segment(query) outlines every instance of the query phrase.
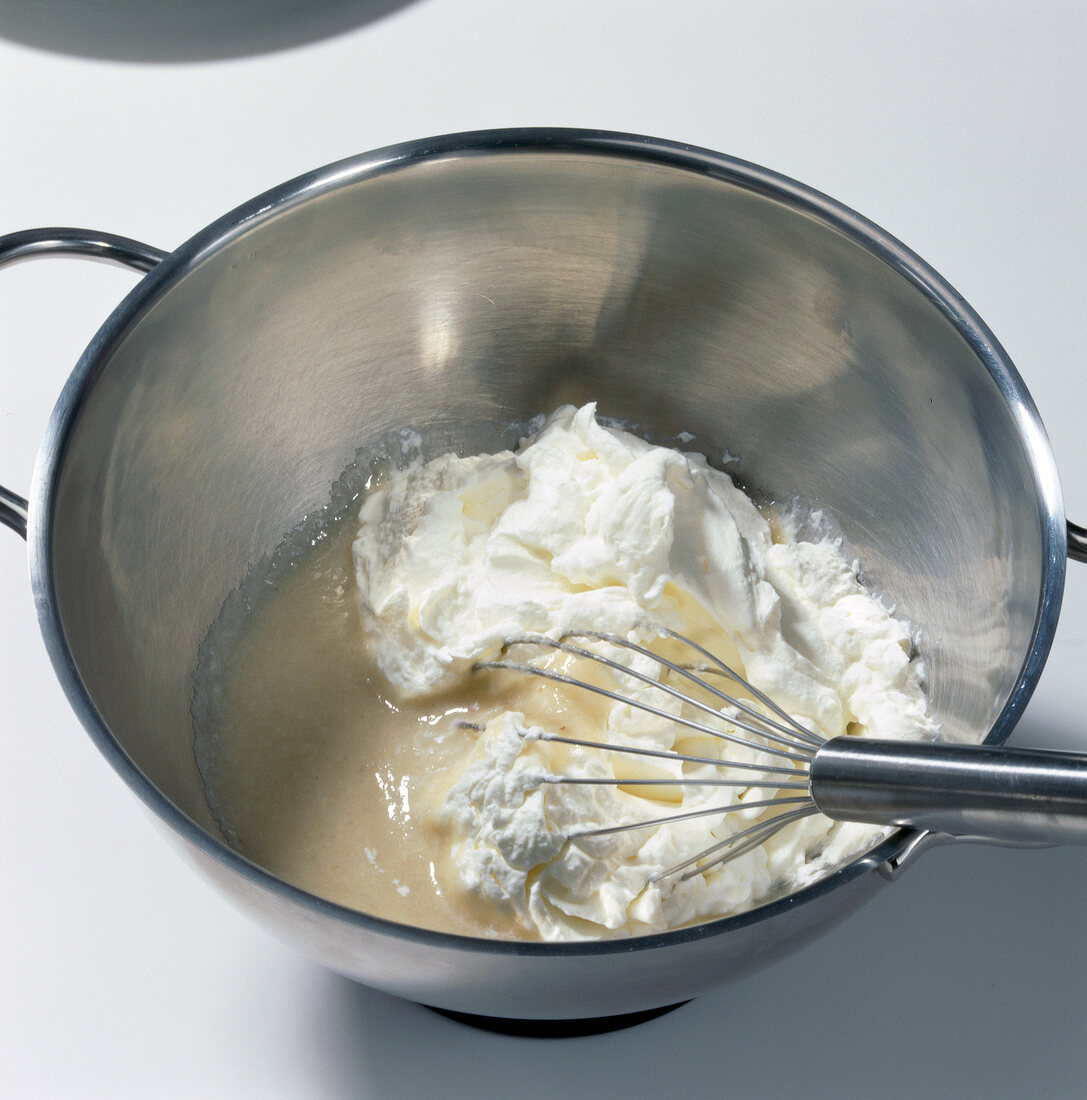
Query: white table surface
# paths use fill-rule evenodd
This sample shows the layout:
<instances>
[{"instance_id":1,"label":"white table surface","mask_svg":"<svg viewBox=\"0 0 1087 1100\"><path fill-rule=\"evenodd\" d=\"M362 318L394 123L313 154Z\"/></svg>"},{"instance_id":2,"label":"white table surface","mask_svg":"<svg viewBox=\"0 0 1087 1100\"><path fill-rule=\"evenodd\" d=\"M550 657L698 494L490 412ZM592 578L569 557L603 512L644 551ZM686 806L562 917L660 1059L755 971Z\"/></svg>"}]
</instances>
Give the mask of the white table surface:
<instances>
[{"instance_id":1,"label":"white table surface","mask_svg":"<svg viewBox=\"0 0 1087 1100\"><path fill-rule=\"evenodd\" d=\"M961 291L1001 339L1032 390L1056 451L1070 516L1087 523L1087 248L1087 16L1079 0L731 3L727 0L380 0L314 4L271 37L287 48L210 61L175 59L267 42L269 0L231 0L232 27L201 30L214 6L193 3L183 31L142 27L149 3L112 0L91 30L71 29L81 10L75 0L37 5L0 1L0 232L58 223L115 231L169 250L237 203L310 168L387 143L458 130L511 125L568 125L633 131L705 145L773 168L833 195L904 240ZM793 959L634 1030L579 1040L529 1041L476 1032L318 969L248 924L181 862L84 734L57 686L35 623L22 542L0 530L0 859L0 1096L28 1097L770 1096L1080 1096L1087 1076L1087 854L1081 848L1028 852L963 847L933 851L860 914ZM69 369L134 276L106 265L59 261L19 264L0 273L0 482L25 493L47 417ZM1054 650L1015 741L1087 749L1087 568L1072 565ZM52 44L95 52L168 59L146 62L62 54Z\"/></svg>"}]
</instances>

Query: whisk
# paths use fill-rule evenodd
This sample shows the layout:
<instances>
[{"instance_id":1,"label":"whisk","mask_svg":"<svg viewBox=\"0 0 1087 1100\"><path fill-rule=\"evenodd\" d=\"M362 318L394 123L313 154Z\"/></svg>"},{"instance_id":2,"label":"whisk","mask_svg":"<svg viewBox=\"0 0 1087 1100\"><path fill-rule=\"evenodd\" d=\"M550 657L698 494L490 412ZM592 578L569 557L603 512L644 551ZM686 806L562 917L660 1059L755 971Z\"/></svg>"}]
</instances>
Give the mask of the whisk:
<instances>
[{"instance_id":1,"label":"whisk","mask_svg":"<svg viewBox=\"0 0 1087 1100\"><path fill-rule=\"evenodd\" d=\"M1010 844L1087 843L1087 756L1067 752L917 741L891 741L846 735L828 739L801 724L714 654L682 634L663 629L660 633L690 651L693 663L674 661L622 637L603 632L577 631L554 638L530 635L507 639L500 659L479 662L474 668L527 674L600 695L703 734L775 758L773 764L645 748L547 732L532 735L539 739L610 753L709 766L720 773L715 777L588 777L545 775L541 782L568 784L605 784L623 788L704 786L776 788L773 798L719 806L705 806L640 821L569 833L569 841L651 827L701 816L722 815L740 808L764 810L770 815L655 875L656 880L675 874L690 877L750 851L793 822L819 812L834 820L913 828ZM679 715L647 700L510 655L527 649L560 651L596 663L641 683L685 706ZM660 667L656 678L577 642L594 641L641 655ZM710 681L710 677L734 683L740 692L732 695Z\"/></svg>"}]
</instances>

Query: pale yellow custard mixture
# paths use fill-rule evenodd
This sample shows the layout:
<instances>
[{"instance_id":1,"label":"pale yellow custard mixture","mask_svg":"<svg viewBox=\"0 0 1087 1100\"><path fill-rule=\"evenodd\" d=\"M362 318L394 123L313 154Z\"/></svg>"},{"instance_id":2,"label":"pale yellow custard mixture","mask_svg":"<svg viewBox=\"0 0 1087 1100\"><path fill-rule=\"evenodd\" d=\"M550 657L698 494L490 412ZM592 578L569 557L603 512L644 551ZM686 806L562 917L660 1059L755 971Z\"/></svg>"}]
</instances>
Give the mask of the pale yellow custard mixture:
<instances>
[{"instance_id":1,"label":"pale yellow custard mixture","mask_svg":"<svg viewBox=\"0 0 1087 1100\"><path fill-rule=\"evenodd\" d=\"M835 539L801 540L787 520L771 520L703 456L655 445L598 420L591 406L557 409L512 452L411 461L371 479L361 497L304 540L296 538L255 569L228 603L201 650L194 701L195 747L210 805L230 845L279 877L335 902L406 924L471 935L560 940L645 934L738 912L814 881L875 841L877 831L812 815L786 827L760 848L686 879L657 874L771 813L750 805L774 794L770 773L753 772L750 786L736 788L551 783L551 777L691 779L710 767L580 748L540 739L548 733L767 765L779 762L759 747L739 748L616 701L528 676L475 670L476 663L497 658L510 637L600 629L658 649L662 630L680 630L719 655L804 724L825 736L932 737L920 666L909 629L863 586ZM716 811L658 827L571 841L570 832L659 818L703 807ZM680 714L681 703L657 698L652 687L596 669L596 681ZM588 674L574 656L528 647L521 655L559 671ZM634 656L633 661L653 679L660 668Z\"/></svg>"}]
</instances>

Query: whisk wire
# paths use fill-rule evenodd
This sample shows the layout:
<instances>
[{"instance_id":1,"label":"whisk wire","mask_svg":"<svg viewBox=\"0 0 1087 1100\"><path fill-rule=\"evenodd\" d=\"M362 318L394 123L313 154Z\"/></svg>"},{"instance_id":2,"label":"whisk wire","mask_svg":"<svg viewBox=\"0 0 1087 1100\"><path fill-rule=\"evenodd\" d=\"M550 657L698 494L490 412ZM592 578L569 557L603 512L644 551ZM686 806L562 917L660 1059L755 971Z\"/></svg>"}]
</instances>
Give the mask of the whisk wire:
<instances>
[{"instance_id":1,"label":"whisk wire","mask_svg":"<svg viewBox=\"0 0 1087 1100\"><path fill-rule=\"evenodd\" d=\"M768 820L758 822L726 839L706 848L677 864L671 866L650 876L649 881L656 882L681 872L680 881L684 881L731 861L757 848L788 825L818 812L813 803L804 807L782 813ZM714 859L708 859L719 852L724 853Z\"/></svg>"},{"instance_id":2,"label":"whisk wire","mask_svg":"<svg viewBox=\"0 0 1087 1100\"><path fill-rule=\"evenodd\" d=\"M662 778L634 777L579 777L560 775L544 775L539 778L540 784L588 785L625 787L629 786L688 787L700 786L726 787L746 789L752 786L752 779L696 778L684 777ZM808 790L808 783L774 783L774 788L780 790Z\"/></svg>"},{"instance_id":3,"label":"whisk wire","mask_svg":"<svg viewBox=\"0 0 1087 1100\"><path fill-rule=\"evenodd\" d=\"M733 743L749 749L753 748L773 755L800 763L809 763L812 754L806 751L789 751L771 746L756 745L748 740L686 717L670 713L640 700L636 700L598 685L592 684L556 671L518 662L500 661L478 662L474 667L478 670L504 670L525 673L593 692L612 699L617 702L630 705L645 712L713 737Z\"/></svg>"},{"instance_id":4,"label":"whisk wire","mask_svg":"<svg viewBox=\"0 0 1087 1100\"><path fill-rule=\"evenodd\" d=\"M739 810L763 809L793 804L804 804L815 806L807 795L791 797L766 799L720 806L702 807L698 809L647 820L585 830L573 831L568 834L568 839L573 840L612 835L624 832L654 827L716 814L722 815ZM734 838L724 843L731 843Z\"/></svg>"},{"instance_id":5,"label":"whisk wire","mask_svg":"<svg viewBox=\"0 0 1087 1100\"><path fill-rule=\"evenodd\" d=\"M536 636L514 639L506 644L534 644L558 649L596 662L637 680L703 712L718 717L725 717L738 727L792 748L797 747L795 733L739 700L715 687L694 674L694 670L675 663L632 641L605 632L581 631L564 634L558 641ZM700 700L666 683L592 650L570 644L566 638L589 638L636 652L683 677L709 694L736 708L759 724L755 726L736 715L724 715L721 709ZM693 645L688 639L674 633L669 636ZM728 666L722 665L739 682L747 686Z\"/></svg>"},{"instance_id":6,"label":"whisk wire","mask_svg":"<svg viewBox=\"0 0 1087 1100\"><path fill-rule=\"evenodd\" d=\"M477 670L498 669L526 673L587 690L714 737L748 748L766 752L798 762L810 760L815 748L763 726L757 726L735 715L727 714L673 687L593 651L549 638L526 636L508 640L503 648L508 649L516 645L535 645L559 650L597 662L638 680L678 700L747 732L770 740L787 748L760 745L702 722L665 711L646 702L554 670L520 662L502 660L479 662L474 666ZM731 702L737 702L679 667L655 657L704 686L709 691Z\"/></svg>"},{"instance_id":7,"label":"whisk wire","mask_svg":"<svg viewBox=\"0 0 1087 1100\"><path fill-rule=\"evenodd\" d=\"M753 732L779 740L771 731L775 731L791 743L797 738L817 749L825 739L802 726L782 708L714 654L686 636L669 629L662 629L664 635L691 648L712 663L708 666L682 665L671 661L647 648L620 636L605 632L587 631L570 632L561 636L560 643L568 638L589 638L624 648L644 656L684 677L708 693L737 708L760 723L759 730ZM728 676L783 721L775 721L743 701L722 691L695 674L697 672ZM638 674L624 666L579 648L578 653L592 657L652 684L659 682ZM678 696L711 713L722 713L715 708L706 706L677 692Z\"/></svg>"},{"instance_id":8,"label":"whisk wire","mask_svg":"<svg viewBox=\"0 0 1087 1100\"><path fill-rule=\"evenodd\" d=\"M575 842L735 812L773 810L774 816L760 820L648 878L651 883L679 874L681 882L756 849L789 824L819 812L810 794L810 763L826 740L800 723L710 651L683 635L664 628L661 634L686 646L708 663L691 665L677 663L620 636L588 630L567 632L558 639L529 635L507 639L502 652L525 645L557 650L595 662L634 679L730 726L725 730L684 715L671 713L648 702L556 670L506 658L476 663L476 669L506 670L530 675L589 691L684 727L757 752L771 754L784 762L777 765L716 758L573 737L542 731L525 737L652 759L661 758L694 765L707 765L747 774L737 778L678 776L660 778L540 775L540 784L572 784L651 788L699 786L745 788L768 786L778 793L774 797L694 808L649 819L568 832L567 841ZM680 689L583 646L572 644L568 639L590 639L623 648L656 662L663 676L668 669L735 711L719 708ZM705 681L707 675L724 675L740 686L755 702L741 700ZM732 729L758 737L756 742Z\"/></svg>"},{"instance_id":9,"label":"whisk wire","mask_svg":"<svg viewBox=\"0 0 1087 1100\"><path fill-rule=\"evenodd\" d=\"M545 731L533 735L532 739L645 757L671 760L692 764L707 765L734 770L781 774L791 776L806 774L794 767L770 765L745 761L735 761L719 758L690 755L667 749L662 750L603 742L554 734ZM685 778L671 782L689 782Z\"/></svg>"},{"instance_id":10,"label":"whisk wire","mask_svg":"<svg viewBox=\"0 0 1087 1100\"><path fill-rule=\"evenodd\" d=\"M816 747L824 743L825 739L813 731L806 728L790 715L767 695L755 687L712 652L686 636L665 627L663 634L690 647L707 659L718 673L726 676L739 684L764 706L777 715L800 738ZM714 689L708 684L709 691Z\"/></svg>"}]
</instances>

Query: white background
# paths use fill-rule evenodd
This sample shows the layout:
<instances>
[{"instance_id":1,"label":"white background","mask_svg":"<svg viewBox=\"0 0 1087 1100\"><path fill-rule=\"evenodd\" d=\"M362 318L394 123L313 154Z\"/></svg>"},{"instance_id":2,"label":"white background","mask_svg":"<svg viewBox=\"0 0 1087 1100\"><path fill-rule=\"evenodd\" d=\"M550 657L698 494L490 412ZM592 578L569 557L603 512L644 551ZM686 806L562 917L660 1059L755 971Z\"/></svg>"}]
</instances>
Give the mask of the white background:
<instances>
[{"instance_id":1,"label":"white background","mask_svg":"<svg viewBox=\"0 0 1087 1100\"><path fill-rule=\"evenodd\" d=\"M634 131L703 145L768 166L837 197L906 242L955 285L1001 339L1033 392L1055 449L1070 516L1087 524L1087 376L1087 140L1087 17L1079 0L730 3L726 0L413 0L297 5L311 13L279 23L278 51L252 52L270 37L258 0L224 5L251 9L231 28L202 29L208 4L158 6L192 11L183 31L143 26L149 3L113 0L104 23L67 30L97 4L0 2L0 232L45 225L89 225L170 249L236 204L307 169L384 144L451 131L506 125L566 125ZM860 914L799 956L643 1027L590 1039L542 1042L481 1034L319 970L246 923L184 865L82 732L56 684L35 623L22 542L0 534L0 738L2 795L0 1092L6 1097L738 1096L1080 1096L1087 1073L1087 854L1081 849L1021 852L963 847L933 851ZM0 481L25 495L46 420L68 370L135 276L106 265L57 260L20 264L0 272ZM1087 748L1087 567L1072 565L1054 651L1015 742ZM354 11L320 39L322 10ZM168 59L136 61L62 54L85 41L87 53ZM250 55L216 60L175 60L241 50Z\"/></svg>"}]
</instances>

